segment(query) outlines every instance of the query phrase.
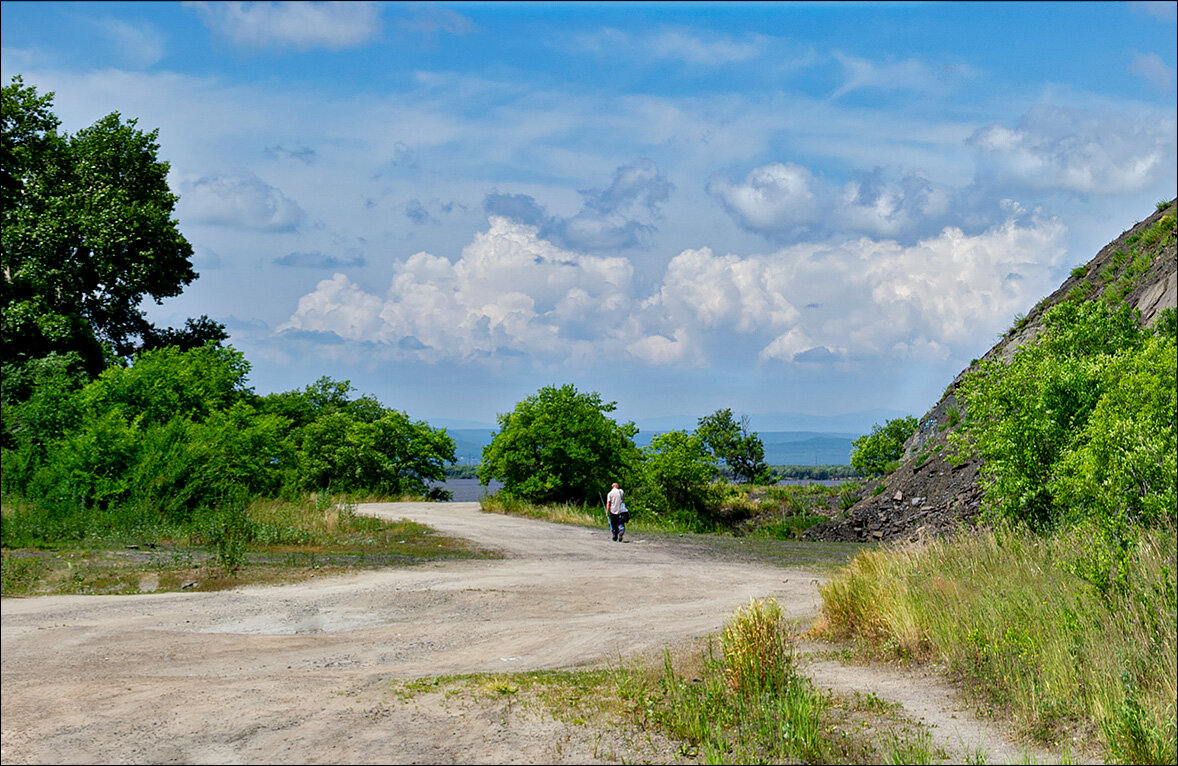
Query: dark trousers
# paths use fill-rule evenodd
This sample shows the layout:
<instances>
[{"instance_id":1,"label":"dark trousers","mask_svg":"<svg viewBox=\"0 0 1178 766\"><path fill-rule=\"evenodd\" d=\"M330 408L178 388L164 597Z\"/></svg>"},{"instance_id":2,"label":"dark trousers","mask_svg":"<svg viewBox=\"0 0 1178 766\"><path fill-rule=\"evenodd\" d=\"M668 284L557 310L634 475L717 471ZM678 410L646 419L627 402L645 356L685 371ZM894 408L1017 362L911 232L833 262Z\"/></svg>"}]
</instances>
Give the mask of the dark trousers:
<instances>
[{"instance_id":1,"label":"dark trousers","mask_svg":"<svg viewBox=\"0 0 1178 766\"><path fill-rule=\"evenodd\" d=\"M620 514L606 513L609 521L612 536L615 540L625 532L625 523L628 519L629 513L624 513Z\"/></svg>"}]
</instances>

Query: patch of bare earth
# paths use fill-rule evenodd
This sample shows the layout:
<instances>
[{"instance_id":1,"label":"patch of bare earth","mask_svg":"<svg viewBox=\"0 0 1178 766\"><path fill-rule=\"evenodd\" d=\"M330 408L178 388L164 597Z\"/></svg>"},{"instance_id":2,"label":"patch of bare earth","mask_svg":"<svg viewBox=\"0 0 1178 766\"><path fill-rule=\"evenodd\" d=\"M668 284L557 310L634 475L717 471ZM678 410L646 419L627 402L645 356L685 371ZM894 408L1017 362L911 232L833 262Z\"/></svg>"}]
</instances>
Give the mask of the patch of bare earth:
<instances>
[{"instance_id":1,"label":"patch of bare earth","mask_svg":"<svg viewBox=\"0 0 1178 766\"><path fill-rule=\"evenodd\" d=\"M446 675L608 666L717 633L733 612L753 598L775 597L791 619L805 624L818 614L820 573L710 555L700 548L654 537L613 544L605 531L481 513L475 503L362 505L361 511L388 518L408 518L505 553L506 559L447 562L286 585L207 593L155 593L136 596L58 596L2 600L0 755L4 763L600 763L683 761L674 744L628 726L606 729L562 721L509 695L500 698L448 696L444 688L399 697L391 688L400 681ZM991 722L977 719L937 679L874 668L850 667L813 655L805 668L821 688L877 694L923 722L954 762L984 752L988 761L1056 761L1058 756L1013 745Z\"/></svg>"}]
</instances>

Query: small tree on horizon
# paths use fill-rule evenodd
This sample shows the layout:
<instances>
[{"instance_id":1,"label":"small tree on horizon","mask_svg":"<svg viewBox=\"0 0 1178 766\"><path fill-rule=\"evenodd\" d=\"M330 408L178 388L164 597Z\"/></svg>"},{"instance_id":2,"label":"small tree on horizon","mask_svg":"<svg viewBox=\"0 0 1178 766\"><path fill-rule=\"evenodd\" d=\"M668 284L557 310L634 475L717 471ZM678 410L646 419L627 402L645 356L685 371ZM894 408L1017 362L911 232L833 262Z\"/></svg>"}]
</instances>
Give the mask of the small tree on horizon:
<instances>
[{"instance_id":1,"label":"small tree on horizon","mask_svg":"<svg viewBox=\"0 0 1178 766\"><path fill-rule=\"evenodd\" d=\"M739 425L734 418L731 409L725 408L699 419L697 428L695 432L713 455L730 469L735 477L745 482L768 481L769 471L764 459L764 447L758 434L749 430L749 416L742 416Z\"/></svg>"}]
</instances>

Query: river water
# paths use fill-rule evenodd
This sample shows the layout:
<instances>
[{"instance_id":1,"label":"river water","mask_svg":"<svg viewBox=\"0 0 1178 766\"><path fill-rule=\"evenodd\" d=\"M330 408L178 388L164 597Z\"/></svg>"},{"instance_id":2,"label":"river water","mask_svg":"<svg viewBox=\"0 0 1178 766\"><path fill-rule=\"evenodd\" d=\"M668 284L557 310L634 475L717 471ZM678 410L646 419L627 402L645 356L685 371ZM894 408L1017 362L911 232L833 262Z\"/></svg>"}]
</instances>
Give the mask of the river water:
<instances>
[{"instance_id":1,"label":"river water","mask_svg":"<svg viewBox=\"0 0 1178 766\"><path fill-rule=\"evenodd\" d=\"M442 486L452 493L452 502L467 502L478 501L485 494L494 495L503 485L497 481L492 481L487 485L480 485L478 479L448 478Z\"/></svg>"}]
</instances>

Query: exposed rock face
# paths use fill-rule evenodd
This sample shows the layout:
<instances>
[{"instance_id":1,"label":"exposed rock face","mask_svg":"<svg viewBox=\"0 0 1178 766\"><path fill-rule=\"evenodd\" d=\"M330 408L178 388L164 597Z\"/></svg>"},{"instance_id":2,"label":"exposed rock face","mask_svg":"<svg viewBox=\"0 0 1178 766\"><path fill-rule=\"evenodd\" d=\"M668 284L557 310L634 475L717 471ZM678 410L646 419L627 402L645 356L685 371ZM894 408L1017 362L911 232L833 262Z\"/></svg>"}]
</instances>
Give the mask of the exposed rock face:
<instances>
[{"instance_id":1,"label":"exposed rock face","mask_svg":"<svg viewBox=\"0 0 1178 766\"><path fill-rule=\"evenodd\" d=\"M913 540L945 535L977 524L983 494L978 482L978 460L971 460L954 467L943 458L951 449L947 437L963 415L956 393L964 376L976 367L976 362L952 380L941 399L920 419L917 430L906 443L903 460L898 470L865 488L866 496L850 508L844 519L815 525L804 534L805 538L847 541ZM1109 290L1118 291L1129 304L1139 310L1144 324L1153 325L1162 310L1175 307L1178 302L1178 265L1173 234L1155 246L1141 246L1142 237L1169 215L1166 225L1173 232L1177 199L1137 224L1101 250L1081 271L1077 269L1055 292L1040 302L982 358L986 360L1011 358L1018 347L1035 338L1041 330L1044 311L1072 296L1099 298ZM1139 251L1153 255L1147 268L1133 267L1131 254L1135 245Z\"/></svg>"}]
</instances>

